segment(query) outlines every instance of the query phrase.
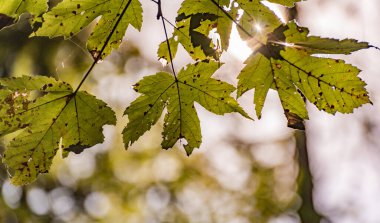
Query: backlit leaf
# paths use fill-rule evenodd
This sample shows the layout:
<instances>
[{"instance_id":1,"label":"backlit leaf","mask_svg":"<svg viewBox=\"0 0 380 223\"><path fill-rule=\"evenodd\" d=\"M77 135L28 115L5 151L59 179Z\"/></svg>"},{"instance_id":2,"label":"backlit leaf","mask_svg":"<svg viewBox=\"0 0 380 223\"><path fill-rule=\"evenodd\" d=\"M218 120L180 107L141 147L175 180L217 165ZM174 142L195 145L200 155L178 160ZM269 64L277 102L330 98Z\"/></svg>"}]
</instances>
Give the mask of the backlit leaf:
<instances>
[{"instance_id":1,"label":"backlit leaf","mask_svg":"<svg viewBox=\"0 0 380 223\"><path fill-rule=\"evenodd\" d=\"M71 37L87 26L96 18L101 16L101 18L97 24L90 37L87 46L92 55L96 58L104 47L101 57L102 58L106 57L114 48L118 48L129 25L131 25L140 31L142 23L142 8L139 0L95 0L91 1L73 0L64 0L47 13L43 15L43 20L42 27L38 29L35 33L36 36L46 36L50 37L63 36L67 38Z\"/></svg>"},{"instance_id":2,"label":"backlit leaf","mask_svg":"<svg viewBox=\"0 0 380 223\"><path fill-rule=\"evenodd\" d=\"M29 13L33 15L39 15L47 11L48 7L47 0L0 0L0 13L3 14L7 15L14 18L18 18L21 14L25 13Z\"/></svg>"},{"instance_id":3,"label":"backlit leaf","mask_svg":"<svg viewBox=\"0 0 380 223\"><path fill-rule=\"evenodd\" d=\"M85 92L80 92L74 93L70 85L47 77L30 77L24 76L18 78L0 79L0 83L2 87L0 94L0 102L1 106L0 113L1 117L0 124L0 135L5 135L14 132L16 133L8 145L3 156L3 161L10 170L13 175L11 179L12 183L16 185L23 185L33 182L39 174L48 172L60 145L64 155L70 152L80 153L85 149L93 146L103 141L102 127L107 124L116 124L114 112L103 102Z\"/></svg>"},{"instance_id":4,"label":"backlit leaf","mask_svg":"<svg viewBox=\"0 0 380 223\"><path fill-rule=\"evenodd\" d=\"M268 8L262 4L260 0L236 0L239 4L239 8L244 10L243 14L239 20L239 24L241 28L238 29L240 35L243 40L249 41L249 44L253 46L257 43L266 42L267 34L271 32L281 25L279 18Z\"/></svg>"},{"instance_id":5,"label":"backlit leaf","mask_svg":"<svg viewBox=\"0 0 380 223\"><path fill-rule=\"evenodd\" d=\"M237 9L233 7L229 10L230 0L186 0L182 2L176 21L176 27L171 38L176 38L194 60L217 59L219 58L221 52L227 50L229 45L229 40L233 21L237 16ZM167 49L161 44L159 55L169 54ZM212 36L214 31L219 34L220 39L219 42L215 42L216 37ZM224 11L220 9L224 7Z\"/></svg>"},{"instance_id":6,"label":"backlit leaf","mask_svg":"<svg viewBox=\"0 0 380 223\"><path fill-rule=\"evenodd\" d=\"M48 7L47 0L0 0L0 29L1 29L7 26L11 25L18 20L22 13L29 13L34 16L38 16L47 11Z\"/></svg>"},{"instance_id":7,"label":"backlit leaf","mask_svg":"<svg viewBox=\"0 0 380 223\"><path fill-rule=\"evenodd\" d=\"M347 40L342 41L317 37L307 37L307 30L301 27L297 27L294 23L290 23L289 26L282 26L269 35L267 44L262 46L245 61L246 65L239 75L238 96L251 89L255 89L254 100L257 116L261 118L261 113L267 93L270 88L278 91L279 96L286 115L289 121L288 126L303 129L304 127L301 121L308 118L305 103L306 99L315 105L318 109L333 114L337 112L346 113L351 113L354 109L359 107L364 104L370 103L368 93L365 88L365 83L358 77L359 69L340 60L316 57L309 55L315 53L347 54L358 49L368 48L368 44L355 41ZM324 44L313 44L317 41ZM308 44L299 45L300 42ZM336 47L332 47L334 42Z\"/></svg>"},{"instance_id":8,"label":"backlit leaf","mask_svg":"<svg viewBox=\"0 0 380 223\"><path fill-rule=\"evenodd\" d=\"M211 112L221 115L226 113L237 112L248 118L250 118L230 95L236 89L232 85L210 77L219 67L218 63L210 61L211 62L202 62L192 65L188 65L186 69L182 69L179 73L177 79L168 73L160 72L154 75L145 77L133 87L136 91L142 94L126 109L125 114L128 115L129 122L123 133L125 146L127 148L154 125L158 120L162 113L164 108L167 107L167 113L165 114L162 147L166 149L173 147L178 140L183 139L188 143L184 147L189 156L195 148L199 148L201 141L201 133L200 124L197 113L194 106L195 101Z\"/></svg>"},{"instance_id":9,"label":"backlit leaf","mask_svg":"<svg viewBox=\"0 0 380 223\"><path fill-rule=\"evenodd\" d=\"M159 46L158 52L157 52L159 59L163 59L167 61L169 63L171 62L168 48L167 43L166 41L163 41ZM171 37L173 38L169 38L168 40L170 47L171 53L172 58L174 58L176 54L178 47L179 42L175 40L175 38Z\"/></svg>"},{"instance_id":10,"label":"backlit leaf","mask_svg":"<svg viewBox=\"0 0 380 223\"><path fill-rule=\"evenodd\" d=\"M291 22L286 26L287 30L284 32L285 38L285 42L292 45L294 47L299 48L305 51L310 54L349 54L352 52L363 49L369 48L368 43L364 42L359 42L353 39L347 39L341 40L329 38L323 38L315 36L308 36L309 32L308 28L297 26L295 22Z\"/></svg>"}]
</instances>

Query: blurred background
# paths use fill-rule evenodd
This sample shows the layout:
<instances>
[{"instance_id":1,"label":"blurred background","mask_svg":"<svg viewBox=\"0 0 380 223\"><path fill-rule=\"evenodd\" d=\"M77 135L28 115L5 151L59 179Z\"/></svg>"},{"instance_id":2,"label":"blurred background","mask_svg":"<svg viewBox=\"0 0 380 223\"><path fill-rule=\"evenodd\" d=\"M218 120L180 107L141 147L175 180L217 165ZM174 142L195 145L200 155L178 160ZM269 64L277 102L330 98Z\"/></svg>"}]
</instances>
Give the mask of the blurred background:
<instances>
[{"instance_id":1,"label":"blurred background","mask_svg":"<svg viewBox=\"0 0 380 223\"><path fill-rule=\"evenodd\" d=\"M127 151L123 147L121 133L128 120L122 116L124 110L137 96L131 86L144 76L152 74L160 70L169 70L158 61L156 53L158 46L165 38L160 21L156 20L156 4L150 1L142 1L144 9L144 22L141 34L130 27L119 50L115 51L104 61L97 66L83 88L105 101L114 109L118 117L118 125L104 127L105 142L88 149L79 155L71 154L64 160L56 156L50 174L41 175L35 183L22 187L15 187L10 184L8 174L4 166L0 166L0 221L8 223L29 222L68 222L191 223L299 223L327 222L338 223L380 223L378 203L380 199L380 140L379 91L380 81L377 70L380 53L373 49L365 50L346 56L331 56L344 59L362 69L360 76L366 81L374 106L367 105L356 110L354 114L333 116L319 111L312 105L308 105L310 120L306 122L306 132L297 132L286 127L286 121L276 92L270 92L266 102L261 120L249 121L235 114L216 116L197 105L202 127L203 141L201 148L188 158L179 142L176 148L166 151L160 148L162 125L161 121ZM91 56L86 52L85 41L90 29L85 30L71 40L39 38L27 39L31 31L26 21L27 16L23 16L19 24L0 30L0 76L37 75L55 76L76 86L91 63ZM380 2L376 0L309 0L297 4L298 23L309 28L312 35L337 38L355 38L380 47L378 28ZM243 66L243 62L251 52L239 38L234 27L229 51L222 56L221 60L226 62L214 76L236 85L236 77ZM163 11L166 18L173 22L181 1L163 1ZM249 92L238 100L254 118L253 92ZM192 61L182 48L174 61L177 70ZM268 3L275 12L284 13L283 9ZM5 147L0 144L1 154ZM313 195L314 209L311 199Z\"/></svg>"}]
</instances>

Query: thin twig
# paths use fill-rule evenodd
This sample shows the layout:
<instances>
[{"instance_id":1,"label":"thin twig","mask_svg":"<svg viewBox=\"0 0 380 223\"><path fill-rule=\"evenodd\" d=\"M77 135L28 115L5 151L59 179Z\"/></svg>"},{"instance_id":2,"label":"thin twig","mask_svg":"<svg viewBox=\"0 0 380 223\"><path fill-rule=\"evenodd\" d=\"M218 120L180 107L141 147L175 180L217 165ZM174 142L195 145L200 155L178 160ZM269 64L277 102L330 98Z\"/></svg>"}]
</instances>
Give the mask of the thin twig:
<instances>
[{"instance_id":1,"label":"thin twig","mask_svg":"<svg viewBox=\"0 0 380 223\"><path fill-rule=\"evenodd\" d=\"M182 120L182 109L181 98L179 86L179 81L176 74L174 67L173 58L171 49L167 32L165 21L162 10L161 5L161 0L158 0L157 3L158 4L158 8L157 19L161 19L165 35L167 45L168 49L171 67L175 79L175 83L177 87L177 91L179 104L179 115L181 120ZM180 120L179 126L180 132L179 138L181 141L182 133L182 121L181 122Z\"/></svg>"},{"instance_id":2,"label":"thin twig","mask_svg":"<svg viewBox=\"0 0 380 223\"><path fill-rule=\"evenodd\" d=\"M373 48L377 50L380 50L380 48L376 46L372 45L369 45L369 48Z\"/></svg>"},{"instance_id":3,"label":"thin twig","mask_svg":"<svg viewBox=\"0 0 380 223\"><path fill-rule=\"evenodd\" d=\"M171 49L169 41L168 35L164 18L162 12L161 4L161 0L158 0L158 8L157 19L161 19L163 27L165 34L166 41L168 49L170 61L172 71L174 76L177 82L177 78L176 73L174 67L173 58Z\"/></svg>"}]
</instances>

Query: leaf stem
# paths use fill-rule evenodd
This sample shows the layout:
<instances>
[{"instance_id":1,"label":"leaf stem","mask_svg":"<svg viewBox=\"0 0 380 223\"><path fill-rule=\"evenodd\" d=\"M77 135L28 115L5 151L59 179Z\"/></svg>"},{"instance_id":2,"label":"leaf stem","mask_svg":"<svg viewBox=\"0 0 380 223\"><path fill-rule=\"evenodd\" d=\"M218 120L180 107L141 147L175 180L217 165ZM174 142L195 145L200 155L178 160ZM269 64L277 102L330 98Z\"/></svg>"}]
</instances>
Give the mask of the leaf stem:
<instances>
[{"instance_id":1,"label":"leaf stem","mask_svg":"<svg viewBox=\"0 0 380 223\"><path fill-rule=\"evenodd\" d=\"M158 8L157 19L161 19L165 35L167 45L168 49L171 67L175 79L175 83L177 87L177 91L179 104L179 115L181 120L182 120L182 108L181 97L179 85L179 81L176 74L174 67L173 58L171 49L170 45L167 31L164 17L162 11L161 4L161 0L157 0ZM179 138L181 141L182 131L182 121L181 122L180 120L179 126L180 132Z\"/></svg>"},{"instance_id":2,"label":"leaf stem","mask_svg":"<svg viewBox=\"0 0 380 223\"><path fill-rule=\"evenodd\" d=\"M79 90L92 71L96 64L101 60L102 56L103 53L111 39L123 17L130 5L132 1L133 0L129 0L119 17L107 38L98 54L95 58L94 61L84 76L76 89L73 94L75 95Z\"/></svg>"},{"instance_id":3,"label":"leaf stem","mask_svg":"<svg viewBox=\"0 0 380 223\"><path fill-rule=\"evenodd\" d=\"M380 48L376 46L372 45L369 45L369 48L373 48L377 50L380 50Z\"/></svg>"}]
</instances>

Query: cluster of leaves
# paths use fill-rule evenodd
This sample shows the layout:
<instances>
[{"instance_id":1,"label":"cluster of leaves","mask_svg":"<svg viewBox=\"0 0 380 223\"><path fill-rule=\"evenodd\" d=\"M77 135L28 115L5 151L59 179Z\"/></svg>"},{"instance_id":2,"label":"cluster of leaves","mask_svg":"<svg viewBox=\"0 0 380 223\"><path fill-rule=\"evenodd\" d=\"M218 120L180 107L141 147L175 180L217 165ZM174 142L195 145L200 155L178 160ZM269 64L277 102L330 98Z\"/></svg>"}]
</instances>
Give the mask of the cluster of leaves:
<instances>
[{"instance_id":1,"label":"cluster of leaves","mask_svg":"<svg viewBox=\"0 0 380 223\"><path fill-rule=\"evenodd\" d=\"M277 91L290 127L304 129L303 120L308 118L306 107L307 99L319 109L332 114L337 112L350 113L353 109L370 102L364 83L358 76L359 69L340 60L317 57L314 54L349 54L354 51L371 47L366 43L350 39L340 40L309 36L307 28L298 26L296 22L290 21L285 24L268 8L259 0L183 0L174 25L167 20L161 10L161 0L151 1L158 5L158 19L162 19L166 33L165 22L174 26L174 33L158 47L158 57L172 63L180 43L197 63L188 65L177 74L173 68L173 74L161 72L145 77L133 87L141 95L124 111L130 120L123 132L124 141L126 148L136 141L157 122L166 107L164 122L162 148L167 149L173 147L178 140L186 140L185 151L190 155L194 149L200 147L202 139L199 119L193 104L196 102L211 112L219 115L236 111L246 118L251 119L230 94L236 90L238 98L250 89L255 89L254 100L256 114L260 118L265 99L270 88ZM48 10L47 0L16 0L0 4L0 24L6 25L18 19L20 15L26 12L33 16L31 20L34 30L31 36L65 37L70 38L86 27L96 18L100 18L87 41L88 50L95 60L80 84L75 91L68 84L45 77L25 77L1 80L0 135L15 133L6 150L3 160L13 173L12 182L19 185L31 182L41 173L47 172L60 146L65 156L69 151L80 152L87 148L103 141L102 125L116 123L113 111L104 103L84 92L79 91L81 85L98 61L104 59L114 49L118 48L129 25L139 30L142 26L142 7L139 0L96 0L90 1L64 0ZM241 38L254 46L252 54L245 62L246 65L238 76L239 82L237 88L225 82L212 78L213 73L220 67L219 56L228 49L231 30L235 22ZM300 0L268 0L286 7L291 7ZM215 42L211 35L217 33L219 37Z\"/></svg>"}]
</instances>

